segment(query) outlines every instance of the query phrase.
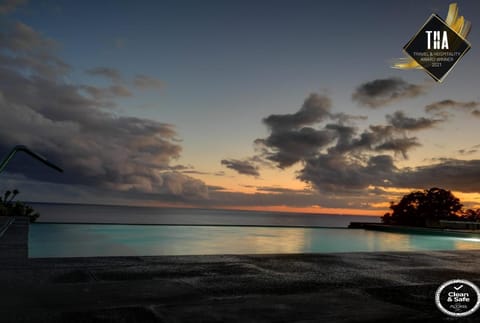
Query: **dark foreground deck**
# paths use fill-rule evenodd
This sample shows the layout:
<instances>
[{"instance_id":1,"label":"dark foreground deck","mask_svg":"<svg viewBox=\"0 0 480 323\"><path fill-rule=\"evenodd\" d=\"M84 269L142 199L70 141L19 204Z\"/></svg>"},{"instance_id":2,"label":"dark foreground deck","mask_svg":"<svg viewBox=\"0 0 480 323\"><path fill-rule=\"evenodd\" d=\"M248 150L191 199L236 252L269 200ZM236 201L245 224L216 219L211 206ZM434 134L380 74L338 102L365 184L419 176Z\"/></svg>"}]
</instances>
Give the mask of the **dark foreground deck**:
<instances>
[{"instance_id":1,"label":"dark foreground deck","mask_svg":"<svg viewBox=\"0 0 480 323\"><path fill-rule=\"evenodd\" d=\"M26 223L15 222L0 240L0 322L253 322L479 322L480 311L464 319L450 318L441 313L434 304L434 294L438 286L447 280L457 278L470 280L480 286L480 251L430 252L272 255L151 257L71 258L32 259L26 258L26 249L21 247L25 240Z\"/></svg>"}]
</instances>

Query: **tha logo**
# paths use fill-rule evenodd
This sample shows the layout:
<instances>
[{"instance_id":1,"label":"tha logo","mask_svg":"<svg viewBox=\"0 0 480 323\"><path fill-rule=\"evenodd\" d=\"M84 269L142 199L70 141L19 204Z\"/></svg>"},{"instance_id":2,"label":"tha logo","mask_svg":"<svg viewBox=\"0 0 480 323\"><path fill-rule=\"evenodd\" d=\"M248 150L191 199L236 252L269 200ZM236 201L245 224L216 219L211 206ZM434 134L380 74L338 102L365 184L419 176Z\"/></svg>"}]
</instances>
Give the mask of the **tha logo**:
<instances>
[{"instance_id":1,"label":"tha logo","mask_svg":"<svg viewBox=\"0 0 480 323\"><path fill-rule=\"evenodd\" d=\"M442 81L460 59L467 53L471 46L466 38L471 28L470 22L465 20L463 16L458 17L458 8L456 4L451 4L445 21L436 14L432 14L425 23L409 42L403 48L407 56L406 58L398 60L392 67L402 69L423 69L433 78L438 82Z\"/></svg>"},{"instance_id":2,"label":"tha logo","mask_svg":"<svg viewBox=\"0 0 480 323\"><path fill-rule=\"evenodd\" d=\"M425 32L427 35L427 48L428 50L432 49L432 32L433 34L433 49L449 49L448 38L448 33L444 29L443 33L440 31L436 31L426 30ZM442 35L442 37L439 36Z\"/></svg>"}]
</instances>

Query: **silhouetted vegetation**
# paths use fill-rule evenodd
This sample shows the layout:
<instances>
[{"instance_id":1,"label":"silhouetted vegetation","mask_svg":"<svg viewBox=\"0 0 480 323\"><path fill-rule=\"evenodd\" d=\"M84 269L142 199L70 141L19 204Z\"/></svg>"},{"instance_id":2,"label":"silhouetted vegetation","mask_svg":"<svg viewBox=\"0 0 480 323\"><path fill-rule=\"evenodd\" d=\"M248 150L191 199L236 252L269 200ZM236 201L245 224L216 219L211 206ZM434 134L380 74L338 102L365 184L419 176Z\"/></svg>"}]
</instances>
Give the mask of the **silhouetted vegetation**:
<instances>
[{"instance_id":1,"label":"silhouetted vegetation","mask_svg":"<svg viewBox=\"0 0 480 323\"><path fill-rule=\"evenodd\" d=\"M39 217L39 213L38 213L31 207L22 202L17 201L13 201L15 197L20 193L16 189L12 191L6 191L3 196L0 196L0 216L27 216L31 222L35 222L35 220Z\"/></svg>"},{"instance_id":2,"label":"silhouetted vegetation","mask_svg":"<svg viewBox=\"0 0 480 323\"><path fill-rule=\"evenodd\" d=\"M439 188L430 188L432 189L421 191L416 191L406 195L397 203L391 202L390 208L392 212L387 213L381 218L383 223L390 224L416 226L437 226L440 220L467 221L480 221L480 209L475 210L469 209L464 209L459 199L454 196L450 191Z\"/></svg>"}]
</instances>

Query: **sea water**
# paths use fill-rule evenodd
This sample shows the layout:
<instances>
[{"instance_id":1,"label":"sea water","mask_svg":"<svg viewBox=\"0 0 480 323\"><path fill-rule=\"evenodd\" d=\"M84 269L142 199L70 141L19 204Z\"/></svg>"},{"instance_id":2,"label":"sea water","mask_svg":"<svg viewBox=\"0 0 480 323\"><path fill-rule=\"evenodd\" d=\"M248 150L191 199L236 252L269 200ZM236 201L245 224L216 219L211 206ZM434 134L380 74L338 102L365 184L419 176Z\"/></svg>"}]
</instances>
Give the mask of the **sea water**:
<instances>
[{"instance_id":1,"label":"sea water","mask_svg":"<svg viewBox=\"0 0 480 323\"><path fill-rule=\"evenodd\" d=\"M129 206L111 206L68 204L50 204L30 203L41 215L38 222L81 223L110 223L133 224L155 224L234 225L307 226L334 227L347 227L351 221L363 222L380 222L380 217L321 214L290 213L282 212L268 212L210 209L182 208L145 207Z\"/></svg>"}]
</instances>

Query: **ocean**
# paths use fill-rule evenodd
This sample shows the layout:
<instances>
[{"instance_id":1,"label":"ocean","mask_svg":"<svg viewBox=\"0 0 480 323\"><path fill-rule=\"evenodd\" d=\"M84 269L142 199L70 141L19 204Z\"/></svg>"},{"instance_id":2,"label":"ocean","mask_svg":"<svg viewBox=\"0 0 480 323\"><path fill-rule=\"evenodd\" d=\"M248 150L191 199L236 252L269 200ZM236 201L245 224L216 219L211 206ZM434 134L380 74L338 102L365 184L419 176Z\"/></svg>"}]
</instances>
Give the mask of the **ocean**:
<instances>
[{"instance_id":1,"label":"ocean","mask_svg":"<svg viewBox=\"0 0 480 323\"><path fill-rule=\"evenodd\" d=\"M125 206L86 205L76 204L62 204L30 203L41 215L37 222L75 223L159 224L166 225L195 225L264 226L309 227L329 227L346 228L350 222L380 222L380 217L344 215L291 213L209 209L150 207Z\"/></svg>"}]
</instances>

